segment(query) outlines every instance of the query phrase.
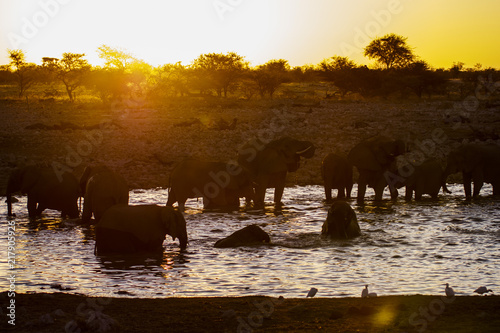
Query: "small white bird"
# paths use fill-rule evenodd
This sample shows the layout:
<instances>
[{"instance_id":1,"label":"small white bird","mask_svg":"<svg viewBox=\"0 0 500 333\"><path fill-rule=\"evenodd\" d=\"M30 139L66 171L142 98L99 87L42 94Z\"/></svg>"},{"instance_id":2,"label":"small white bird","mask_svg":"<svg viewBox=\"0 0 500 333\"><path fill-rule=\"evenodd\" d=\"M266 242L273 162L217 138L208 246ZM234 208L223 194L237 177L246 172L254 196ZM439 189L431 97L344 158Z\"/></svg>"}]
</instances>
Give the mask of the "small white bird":
<instances>
[{"instance_id":1,"label":"small white bird","mask_svg":"<svg viewBox=\"0 0 500 333\"><path fill-rule=\"evenodd\" d=\"M480 286L482 287L477 288L474 292L482 295L483 294L490 292L494 292L490 289L488 289L484 286Z\"/></svg>"},{"instance_id":2,"label":"small white bird","mask_svg":"<svg viewBox=\"0 0 500 333\"><path fill-rule=\"evenodd\" d=\"M318 291L319 290L313 287L309 290L309 291L306 297L307 299L307 297L311 297L311 298L315 296Z\"/></svg>"},{"instance_id":3,"label":"small white bird","mask_svg":"<svg viewBox=\"0 0 500 333\"><path fill-rule=\"evenodd\" d=\"M445 293L447 297L451 297L455 296L455 292L454 292L453 288L449 287L449 284L448 283L444 284L446 285L445 289Z\"/></svg>"},{"instance_id":4,"label":"small white bird","mask_svg":"<svg viewBox=\"0 0 500 333\"><path fill-rule=\"evenodd\" d=\"M369 295L368 289L368 285L365 285L365 287L362 291L361 296L363 298L367 298Z\"/></svg>"}]
</instances>

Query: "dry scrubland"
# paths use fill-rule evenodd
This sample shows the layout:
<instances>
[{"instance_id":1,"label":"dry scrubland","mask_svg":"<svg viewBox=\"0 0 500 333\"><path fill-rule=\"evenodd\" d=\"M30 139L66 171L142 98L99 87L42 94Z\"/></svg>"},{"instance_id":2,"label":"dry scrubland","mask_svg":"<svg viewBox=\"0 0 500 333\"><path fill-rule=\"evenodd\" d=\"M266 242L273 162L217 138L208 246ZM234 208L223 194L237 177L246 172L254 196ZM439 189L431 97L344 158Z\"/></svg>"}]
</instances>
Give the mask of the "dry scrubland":
<instances>
[{"instance_id":1,"label":"dry scrubland","mask_svg":"<svg viewBox=\"0 0 500 333\"><path fill-rule=\"evenodd\" d=\"M478 101L465 107L462 100L366 100L355 98L345 101L302 97L292 99L250 100L191 98L176 99L159 105L150 105L146 102L126 101L109 105L91 101L71 103L58 99L0 100L2 125L0 131L0 193L4 193L8 175L14 166L26 163L57 163L58 167L70 168L78 177L87 163L106 163L125 176L131 188L167 187L169 173L177 161L187 157L225 161L235 160L238 147L248 140L258 137L268 140L285 135L313 142L317 148L314 158L303 161L301 168L288 176L288 185L321 184L320 166L322 158L329 152L346 153L360 140L376 135L383 135L406 140L409 144L409 149L423 152L426 157L436 157L444 163L448 151L464 141L500 141L500 103Z\"/></svg>"}]
</instances>

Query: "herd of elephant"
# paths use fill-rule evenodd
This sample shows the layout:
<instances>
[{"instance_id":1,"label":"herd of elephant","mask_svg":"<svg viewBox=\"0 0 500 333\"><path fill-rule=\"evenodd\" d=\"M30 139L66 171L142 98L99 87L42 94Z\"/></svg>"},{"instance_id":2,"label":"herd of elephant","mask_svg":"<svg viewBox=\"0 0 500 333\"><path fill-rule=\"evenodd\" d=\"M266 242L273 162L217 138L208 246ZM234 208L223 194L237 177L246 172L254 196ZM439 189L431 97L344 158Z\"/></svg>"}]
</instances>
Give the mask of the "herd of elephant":
<instances>
[{"instance_id":1,"label":"herd of elephant","mask_svg":"<svg viewBox=\"0 0 500 333\"><path fill-rule=\"evenodd\" d=\"M61 210L61 217L79 218L78 198L84 196L82 222L96 224L96 254L161 251L166 234L179 241L181 251L186 248L188 241L186 222L182 213L187 199L203 197L204 209L240 207L240 198L245 197L247 204L259 209L264 207L264 199L267 188L274 188L274 203L277 210L281 207L287 172L295 172L300 166L301 158L312 158L316 150L312 142L285 137L267 143L257 140L249 141L239 150L237 163L210 162L188 159L180 162L171 173L167 206L149 205L129 205L129 189L124 178L105 166L88 166L79 181L70 173L57 174L51 167L27 166L14 170L8 180L6 198L9 216L15 216L12 212L12 193L19 192L27 194L28 217L35 218L45 209ZM494 196L500 194L500 146L492 144L464 144L449 154L447 164L444 170L436 160L428 160L405 169L397 168L396 157L406 153L406 144L402 141L379 136L359 142L346 156L330 153L323 159L321 170L325 191L326 203L332 203L321 233L336 238L351 238L361 234L355 213L349 204L341 199L350 198L353 182L353 167L359 172L357 202L363 204L367 185L375 191L375 200L381 200L384 189L388 186L393 200L397 198L398 188L406 187L405 200L411 200L414 194L419 201L424 193L436 199L441 187L446 192L446 179L450 174L462 172L466 200L478 195L484 182L492 184ZM257 226L249 226L217 242L215 247L231 247L257 242L269 242L269 235ZM332 200L332 189L337 189L337 200ZM475 187L471 195L471 182ZM172 208L177 201L178 208Z\"/></svg>"}]
</instances>

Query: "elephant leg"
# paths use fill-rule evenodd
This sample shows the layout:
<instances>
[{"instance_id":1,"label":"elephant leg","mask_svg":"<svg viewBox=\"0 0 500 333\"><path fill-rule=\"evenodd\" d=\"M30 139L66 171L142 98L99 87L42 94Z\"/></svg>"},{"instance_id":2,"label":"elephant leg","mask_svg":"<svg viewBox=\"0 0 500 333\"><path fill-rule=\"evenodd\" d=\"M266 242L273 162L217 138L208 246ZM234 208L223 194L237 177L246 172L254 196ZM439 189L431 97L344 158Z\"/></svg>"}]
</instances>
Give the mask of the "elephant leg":
<instances>
[{"instance_id":1,"label":"elephant leg","mask_svg":"<svg viewBox=\"0 0 500 333\"><path fill-rule=\"evenodd\" d=\"M172 208L173 204L177 201L175 194L175 192L172 188L169 192L168 196L168 200L167 201L166 206L171 206Z\"/></svg>"},{"instance_id":2,"label":"elephant leg","mask_svg":"<svg viewBox=\"0 0 500 333\"><path fill-rule=\"evenodd\" d=\"M92 206L90 198L86 197L84 199L84 206L82 214L82 222L85 223L90 223L90 222L92 215Z\"/></svg>"},{"instance_id":3,"label":"elephant leg","mask_svg":"<svg viewBox=\"0 0 500 333\"><path fill-rule=\"evenodd\" d=\"M37 203L35 199L32 196L28 195L27 204L28 214L30 218L34 218L38 215L37 212Z\"/></svg>"},{"instance_id":4,"label":"elephant leg","mask_svg":"<svg viewBox=\"0 0 500 333\"><path fill-rule=\"evenodd\" d=\"M344 187L343 186L339 186L337 190L337 199L344 199L346 195L346 191Z\"/></svg>"},{"instance_id":5,"label":"elephant leg","mask_svg":"<svg viewBox=\"0 0 500 333\"><path fill-rule=\"evenodd\" d=\"M411 201L413 194L413 190L410 186L406 186L405 189L405 200L407 201Z\"/></svg>"},{"instance_id":6,"label":"elephant leg","mask_svg":"<svg viewBox=\"0 0 500 333\"><path fill-rule=\"evenodd\" d=\"M358 181L358 191L357 200L358 204L360 204L364 203L364 198L366 191L367 183L364 177L360 177L360 178Z\"/></svg>"},{"instance_id":7,"label":"elephant leg","mask_svg":"<svg viewBox=\"0 0 500 333\"><path fill-rule=\"evenodd\" d=\"M255 190L254 207L257 208L264 208L264 202L266 190L266 187L259 184L260 185L256 185Z\"/></svg>"},{"instance_id":8,"label":"elephant leg","mask_svg":"<svg viewBox=\"0 0 500 333\"><path fill-rule=\"evenodd\" d=\"M473 176L474 182L473 197L477 197L479 194L484 182L483 175L482 177L481 172L477 172L477 174Z\"/></svg>"},{"instance_id":9,"label":"elephant leg","mask_svg":"<svg viewBox=\"0 0 500 333\"><path fill-rule=\"evenodd\" d=\"M467 173L463 173L463 183L466 200L470 200L471 198L471 185L472 177L471 175Z\"/></svg>"},{"instance_id":10,"label":"elephant leg","mask_svg":"<svg viewBox=\"0 0 500 333\"><path fill-rule=\"evenodd\" d=\"M415 200L417 201L421 201L423 193L421 190L417 189L415 191Z\"/></svg>"},{"instance_id":11,"label":"elephant leg","mask_svg":"<svg viewBox=\"0 0 500 333\"><path fill-rule=\"evenodd\" d=\"M345 189L346 193L346 197L349 199L351 198L351 194L353 185L352 183L350 184L348 184Z\"/></svg>"},{"instance_id":12,"label":"elephant leg","mask_svg":"<svg viewBox=\"0 0 500 333\"><path fill-rule=\"evenodd\" d=\"M281 201L283 195L286 179L286 172L284 173L280 173L276 178L275 183L274 198L274 202L276 207L280 207L284 204Z\"/></svg>"},{"instance_id":13,"label":"elephant leg","mask_svg":"<svg viewBox=\"0 0 500 333\"><path fill-rule=\"evenodd\" d=\"M330 203L332 202L331 187L325 183L324 187L325 193L325 199L326 203Z\"/></svg>"}]
</instances>

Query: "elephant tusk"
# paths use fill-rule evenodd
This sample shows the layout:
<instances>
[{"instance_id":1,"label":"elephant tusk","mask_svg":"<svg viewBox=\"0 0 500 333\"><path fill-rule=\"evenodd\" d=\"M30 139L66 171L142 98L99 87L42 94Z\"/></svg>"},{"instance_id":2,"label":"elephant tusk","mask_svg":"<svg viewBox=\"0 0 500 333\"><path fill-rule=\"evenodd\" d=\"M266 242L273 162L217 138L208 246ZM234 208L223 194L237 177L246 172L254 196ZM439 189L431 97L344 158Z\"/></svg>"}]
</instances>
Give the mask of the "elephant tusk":
<instances>
[{"instance_id":1,"label":"elephant tusk","mask_svg":"<svg viewBox=\"0 0 500 333\"><path fill-rule=\"evenodd\" d=\"M312 146L310 146L305 149L301 151L296 152L296 155L301 155L308 151L308 150L312 148Z\"/></svg>"}]
</instances>

